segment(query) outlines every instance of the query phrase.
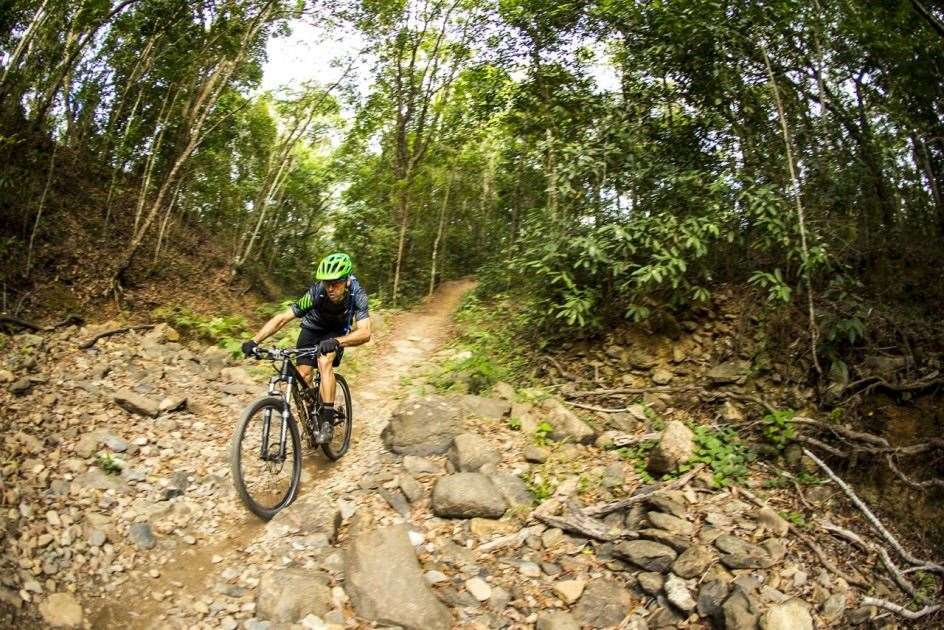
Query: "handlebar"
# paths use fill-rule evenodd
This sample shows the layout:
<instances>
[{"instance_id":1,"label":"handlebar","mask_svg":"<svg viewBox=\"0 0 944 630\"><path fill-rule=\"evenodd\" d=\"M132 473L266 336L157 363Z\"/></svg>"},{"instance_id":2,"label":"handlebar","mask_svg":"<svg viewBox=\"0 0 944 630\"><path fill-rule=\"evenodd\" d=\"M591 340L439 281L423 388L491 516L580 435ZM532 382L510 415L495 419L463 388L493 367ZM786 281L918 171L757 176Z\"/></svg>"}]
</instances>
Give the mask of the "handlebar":
<instances>
[{"instance_id":1,"label":"handlebar","mask_svg":"<svg viewBox=\"0 0 944 630\"><path fill-rule=\"evenodd\" d=\"M268 359L273 360L286 359L292 357L297 357L314 356L318 354L318 348L287 348L283 349L275 348L266 348L258 347L254 350L253 357L262 360Z\"/></svg>"}]
</instances>

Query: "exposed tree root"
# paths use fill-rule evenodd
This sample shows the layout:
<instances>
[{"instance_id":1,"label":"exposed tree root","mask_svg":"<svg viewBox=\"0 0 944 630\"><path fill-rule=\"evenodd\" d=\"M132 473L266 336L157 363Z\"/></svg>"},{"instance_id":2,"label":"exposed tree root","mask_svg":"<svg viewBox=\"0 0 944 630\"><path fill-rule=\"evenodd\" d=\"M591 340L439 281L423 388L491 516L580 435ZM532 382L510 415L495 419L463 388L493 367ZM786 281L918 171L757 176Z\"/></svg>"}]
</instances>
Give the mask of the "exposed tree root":
<instances>
[{"instance_id":1,"label":"exposed tree root","mask_svg":"<svg viewBox=\"0 0 944 630\"><path fill-rule=\"evenodd\" d=\"M653 495L680 487L684 486L704 468L704 464L699 464L694 468L678 478L673 480L667 481L646 491L640 493L628 498L594 507L588 507L583 509L583 514L587 516L601 516L630 507L631 505L645 501Z\"/></svg>"},{"instance_id":2,"label":"exposed tree root","mask_svg":"<svg viewBox=\"0 0 944 630\"><path fill-rule=\"evenodd\" d=\"M97 341L103 338L117 334L137 330L144 330L154 328L156 324L146 324L142 325L137 325L129 326L107 330L102 332L87 340L78 343L77 346L82 349L86 349L94 346Z\"/></svg>"},{"instance_id":3,"label":"exposed tree root","mask_svg":"<svg viewBox=\"0 0 944 630\"><path fill-rule=\"evenodd\" d=\"M803 449L804 454L812 460L836 483L863 514L876 531L890 544L903 559L914 565L920 565L927 568L925 570L939 573L944 575L944 566L938 564L917 559L905 549L895 537L882 523L869 508L855 493L850 486L846 483L826 464L808 449Z\"/></svg>"},{"instance_id":4,"label":"exposed tree root","mask_svg":"<svg viewBox=\"0 0 944 630\"><path fill-rule=\"evenodd\" d=\"M917 611L912 611L902 606L889 601L866 596L862 598L862 604L866 606L875 606L880 607L895 613L909 620L918 620L928 615L944 609L944 605L939 604L935 605L927 606Z\"/></svg>"}]
</instances>

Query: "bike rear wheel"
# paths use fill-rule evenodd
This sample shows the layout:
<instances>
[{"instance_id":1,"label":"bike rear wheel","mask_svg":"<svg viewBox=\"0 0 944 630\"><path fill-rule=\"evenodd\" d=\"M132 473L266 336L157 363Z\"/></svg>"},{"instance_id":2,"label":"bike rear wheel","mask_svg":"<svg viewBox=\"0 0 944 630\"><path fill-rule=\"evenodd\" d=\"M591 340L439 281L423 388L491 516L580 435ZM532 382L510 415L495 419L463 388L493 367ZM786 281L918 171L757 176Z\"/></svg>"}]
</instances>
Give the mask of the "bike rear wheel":
<instances>
[{"instance_id":1,"label":"bike rear wheel","mask_svg":"<svg viewBox=\"0 0 944 630\"><path fill-rule=\"evenodd\" d=\"M352 406L350 389L342 375L335 375L336 380L335 397L335 403L336 417L331 440L322 444L322 450L329 459L336 460L343 456L349 448L353 428Z\"/></svg>"},{"instance_id":2,"label":"bike rear wheel","mask_svg":"<svg viewBox=\"0 0 944 630\"><path fill-rule=\"evenodd\" d=\"M231 443L230 454L231 473L237 493L248 509L261 518L268 520L293 501L298 490L301 473L301 444L297 424L290 414L286 420L285 451L284 456L279 456L282 433L282 412L284 404L280 398L267 397L250 404L244 411ZM264 436L264 427L268 420L268 435Z\"/></svg>"}]
</instances>

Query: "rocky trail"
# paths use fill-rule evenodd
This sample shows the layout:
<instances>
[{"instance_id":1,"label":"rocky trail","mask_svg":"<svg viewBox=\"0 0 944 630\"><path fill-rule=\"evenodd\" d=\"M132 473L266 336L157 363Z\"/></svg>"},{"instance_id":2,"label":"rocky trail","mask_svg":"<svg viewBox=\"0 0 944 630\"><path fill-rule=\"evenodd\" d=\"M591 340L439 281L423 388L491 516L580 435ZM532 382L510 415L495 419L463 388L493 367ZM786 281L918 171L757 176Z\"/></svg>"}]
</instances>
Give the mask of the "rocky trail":
<instances>
[{"instance_id":1,"label":"rocky trail","mask_svg":"<svg viewBox=\"0 0 944 630\"><path fill-rule=\"evenodd\" d=\"M215 347L196 352L181 345L170 328L105 338L88 350L75 350L75 340L95 333L92 329L13 337L21 361L4 373L3 513L4 550L0 593L6 612L19 624L106 628L330 628L388 626L422 629L470 628L704 628L791 630L819 627L897 627L903 616L888 605L928 605L918 625L934 624L932 594L911 582L917 575L900 556L888 553L840 485L825 482L803 487L799 481L819 470L817 461L799 451L796 476L777 473L764 462L755 462L742 483L717 485L711 462L701 461L687 411L675 408L664 386L684 373L681 363L637 356L624 385L648 390L643 401L617 413L563 400L497 383L491 397L433 394L426 381L430 371L458 353L444 346L451 332L449 317L470 283L448 283L424 307L400 315L368 350L367 366L352 379L356 429L350 452L335 464L308 452L298 500L266 524L251 516L232 491L226 448L239 410L263 391L260 375L235 364ZM742 410L730 399L704 413L736 422ZM741 379L738 365L722 364L710 368L719 382ZM681 466L688 472L660 483L649 477ZM688 357L694 349L677 343L667 356ZM575 398L576 384L560 388L561 398ZM605 352L624 363L620 347Z\"/></svg>"}]
</instances>

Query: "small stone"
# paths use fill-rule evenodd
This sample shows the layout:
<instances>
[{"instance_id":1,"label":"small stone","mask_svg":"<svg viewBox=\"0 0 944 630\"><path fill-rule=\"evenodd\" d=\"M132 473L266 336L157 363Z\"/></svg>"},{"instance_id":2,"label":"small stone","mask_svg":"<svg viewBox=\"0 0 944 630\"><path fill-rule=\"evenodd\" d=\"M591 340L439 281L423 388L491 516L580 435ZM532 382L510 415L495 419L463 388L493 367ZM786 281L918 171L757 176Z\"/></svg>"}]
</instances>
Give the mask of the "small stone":
<instances>
[{"instance_id":1,"label":"small stone","mask_svg":"<svg viewBox=\"0 0 944 630\"><path fill-rule=\"evenodd\" d=\"M101 547L106 541L106 534L102 531L98 529L93 529L88 532L87 540L88 544L93 547Z\"/></svg>"},{"instance_id":2,"label":"small stone","mask_svg":"<svg viewBox=\"0 0 944 630\"><path fill-rule=\"evenodd\" d=\"M570 613L561 612L555 613L543 613L538 616L536 622L536 630L580 630L580 626Z\"/></svg>"},{"instance_id":3,"label":"small stone","mask_svg":"<svg viewBox=\"0 0 944 630\"><path fill-rule=\"evenodd\" d=\"M424 496L424 488L415 478L409 475L400 475L398 478L398 484L403 494L410 503L413 503L420 499Z\"/></svg>"},{"instance_id":4,"label":"small stone","mask_svg":"<svg viewBox=\"0 0 944 630\"><path fill-rule=\"evenodd\" d=\"M673 572L683 578L688 579L700 577L716 559L716 556L709 546L703 545L693 545L681 553L672 566Z\"/></svg>"},{"instance_id":5,"label":"small stone","mask_svg":"<svg viewBox=\"0 0 944 630\"><path fill-rule=\"evenodd\" d=\"M431 570L424 573L424 578L429 584L433 585L442 583L448 581L449 577L439 571Z\"/></svg>"},{"instance_id":6,"label":"small stone","mask_svg":"<svg viewBox=\"0 0 944 630\"><path fill-rule=\"evenodd\" d=\"M668 369L662 368L655 368L651 374L651 378L654 384L659 385L667 385L674 377L674 373Z\"/></svg>"},{"instance_id":7,"label":"small stone","mask_svg":"<svg viewBox=\"0 0 944 630\"><path fill-rule=\"evenodd\" d=\"M156 544L156 540L149 524L144 522L132 524L129 530L129 537L138 548L146 550L153 548Z\"/></svg>"},{"instance_id":8,"label":"small stone","mask_svg":"<svg viewBox=\"0 0 944 630\"><path fill-rule=\"evenodd\" d=\"M542 572L540 568L536 563L532 562L522 562L519 566L519 572L526 577L536 578L541 576Z\"/></svg>"},{"instance_id":9,"label":"small stone","mask_svg":"<svg viewBox=\"0 0 944 630\"><path fill-rule=\"evenodd\" d=\"M791 599L786 602L772 606L763 616L761 625L764 630L812 630L814 626L807 603L797 599Z\"/></svg>"},{"instance_id":10,"label":"small stone","mask_svg":"<svg viewBox=\"0 0 944 630\"><path fill-rule=\"evenodd\" d=\"M656 474L664 474L674 471L679 465L688 461L694 455L694 435L690 429L676 419L667 424L660 437L659 441L650 453L647 469Z\"/></svg>"},{"instance_id":11,"label":"small stone","mask_svg":"<svg viewBox=\"0 0 944 630\"><path fill-rule=\"evenodd\" d=\"M846 597L845 593L834 593L825 601L820 610L820 614L824 620L828 623L838 620L844 614L846 607Z\"/></svg>"},{"instance_id":12,"label":"small stone","mask_svg":"<svg viewBox=\"0 0 944 630\"><path fill-rule=\"evenodd\" d=\"M664 585L664 578L660 573L654 572L641 572L636 575L640 587L646 593L654 596L660 593Z\"/></svg>"},{"instance_id":13,"label":"small stone","mask_svg":"<svg viewBox=\"0 0 944 630\"><path fill-rule=\"evenodd\" d=\"M491 595L491 587L485 581L477 577L465 581L465 586L468 591L474 598L480 602L483 602L489 599Z\"/></svg>"},{"instance_id":14,"label":"small stone","mask_svg":"<svg viewBox=\"0 0 944 630\"><path fill-rule=\"evenodd\" d=\"M129 446L128 442L117 436L112 434L106 434L102 439L102 443L114 452L119 453L126 452Z\"/></svg>"},{"instance_id":15,"label":"small stone","mask_svg":"<svg viewBox=\"0 0 944 630\"><path fill-rule=\"evenodd\" d=\"M68 593L59 592L51 595L42 602L39 607L40 613L47 624L53 627L80 627L83 622L83 611L81 606L74 596Z\"/></svg>"},{"instance_id":16,"label":"small stone","mask_svg":"<svg viewBox=\"0 0 944 630\"><path fill-rule=\"evenodd\" d=\"M765 506L757 511L756 520L774 534L781 537L786 535L790 527L789 523L769 506Z\"/></svg>"},{"instance_id":17,"label":"small stone","mask_svg":"<svg viewBox=\"0 0 944 630\"><path fill-rule=\"evenodd\" d=\"M674 574L669 574L664 586L666 596L671 603L677 608L685 612L690 612L696 608L696 603L684 581Z\"/></svg>"},{"instance_id":18,"label":"small stone","mask_svg":"<svg viewBox=\"0 0 944 630\"><path fill-rule=\"evenodd\" d=\"M550 456L550 451L545 448L533 445L529 445L523 449L522 454L526 461L534 463L544 464Z\"/></svg>"},{"instance_id":19,"label":"small stone","mask_svg":"<svg viewBox=\"0 0 944 630\"><path fill-rule=\"evenodd\" d=\"M561 598L566 604L573 604L580 598L586 586L586 581L578 579L572 580L559 581L554 583L553 589Z\"/></svg>"},{"instance_id":20,"label":"small stone","mask_svg":"<svg viewBox=\"0 0 944 630\"><path fill-rule=\"evenodd\" d=\"M677 557L677 553L672 548L660 543L648 540L634 540L621 543L614 548L614 553L647 571L662 573L666 573Z\"/></svg>"}]
</instances>

